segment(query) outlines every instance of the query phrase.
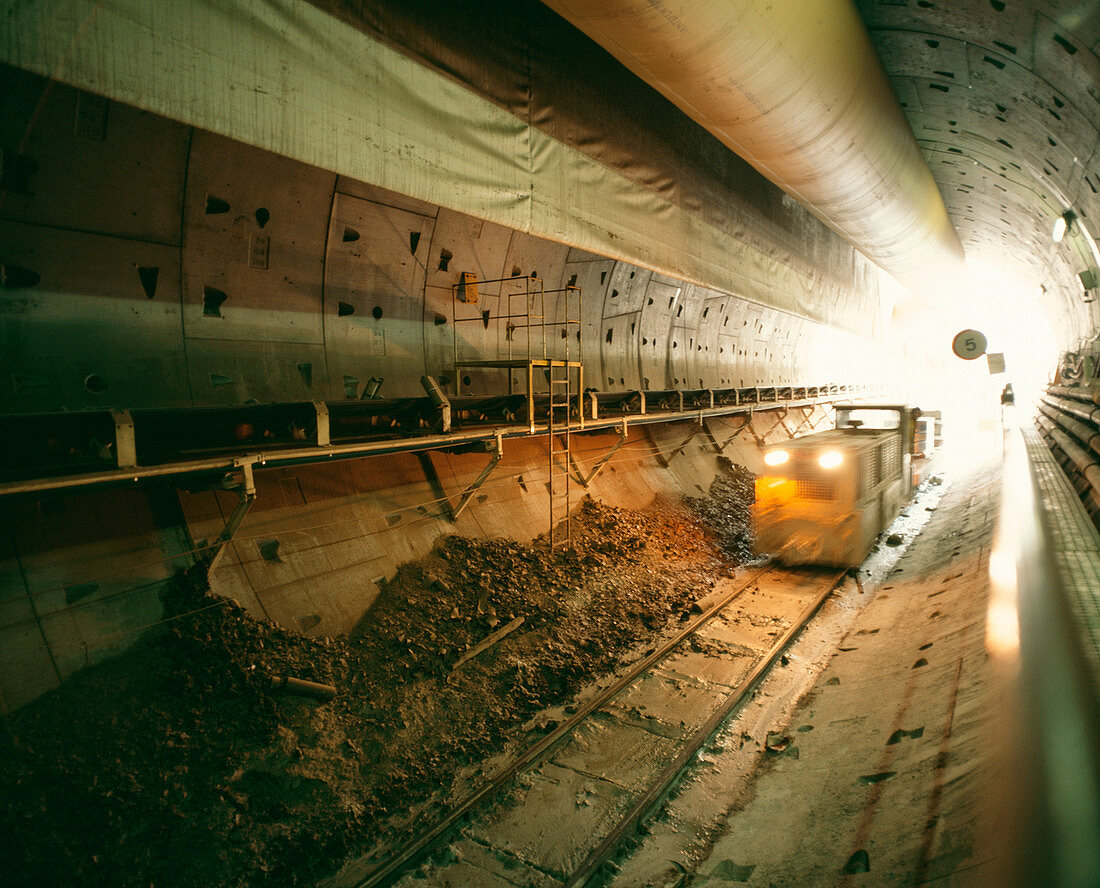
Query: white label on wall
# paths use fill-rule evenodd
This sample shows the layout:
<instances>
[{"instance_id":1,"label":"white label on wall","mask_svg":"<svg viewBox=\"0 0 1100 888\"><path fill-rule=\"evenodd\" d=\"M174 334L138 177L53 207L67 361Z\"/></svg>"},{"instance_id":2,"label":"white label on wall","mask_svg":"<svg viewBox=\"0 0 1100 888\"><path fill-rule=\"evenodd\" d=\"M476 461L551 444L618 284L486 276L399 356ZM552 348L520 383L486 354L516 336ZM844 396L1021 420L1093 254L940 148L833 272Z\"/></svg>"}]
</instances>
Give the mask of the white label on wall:
<instances>
[{"instance_id":1,"label":"white label on wall","mask_svg":"<svg viewBox=\"0 0 1100 888\"><path fill-rule=\"evenodd\" d=\"M384 332L379 330L368 329L369 354L373 356L385 356L386 350Z\"/></svg>"}]
</instances>

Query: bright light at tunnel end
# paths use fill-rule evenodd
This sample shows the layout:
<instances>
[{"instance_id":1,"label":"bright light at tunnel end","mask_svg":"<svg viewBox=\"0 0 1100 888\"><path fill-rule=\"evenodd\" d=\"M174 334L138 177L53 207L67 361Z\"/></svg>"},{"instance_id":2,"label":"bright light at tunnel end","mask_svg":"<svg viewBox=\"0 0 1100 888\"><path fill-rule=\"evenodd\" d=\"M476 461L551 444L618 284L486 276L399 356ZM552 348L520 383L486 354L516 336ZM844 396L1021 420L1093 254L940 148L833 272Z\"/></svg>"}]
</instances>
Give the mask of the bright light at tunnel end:
<instances>
[{"instance_id":1,"label":"bright light at tunnel end","mask_svg":"<svg viewBox=\"0 0 1100 888\"><path fill-rule=\"evenodd\" d=\"M1006 383L1012 382L1017 407L1023 417L1031 416L1045 391L1048 377L1060 354L1051 313L1053 302L1038 280L1007 263L1004 257L983 254L968 257L966 271L950 289L950 307L944 310L900 316L892 332L899 352L907 357L903 369L912 368L906 382L913 404L942 413L947 450L957 450L960 461L978 445L984 447L988 433L998 425L1000 397ZM1003 371L998 372L988 358L962 361L951 351L952 335L968 327L978 330L987 337L987 354L1003 355Z\"/></svg>"}]
</instances>

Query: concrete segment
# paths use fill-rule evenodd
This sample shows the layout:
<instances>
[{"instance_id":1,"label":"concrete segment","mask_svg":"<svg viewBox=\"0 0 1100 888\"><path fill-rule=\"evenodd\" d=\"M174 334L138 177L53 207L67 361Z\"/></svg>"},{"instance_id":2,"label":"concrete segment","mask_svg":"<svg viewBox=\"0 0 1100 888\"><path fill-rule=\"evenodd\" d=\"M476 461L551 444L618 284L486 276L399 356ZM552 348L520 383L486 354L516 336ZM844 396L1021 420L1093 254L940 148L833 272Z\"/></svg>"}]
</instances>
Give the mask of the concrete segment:
<instances>
[{"instance_id":1,"label":"concrete segment","mask_svg":"<svg viewBox=\"0 0 1100 888\"><path fill-rule=\"evenodd\" d=\"M464 836L451 843L437 857L451 860L450 865L437 871L433 870L430 882L426 882L425 871L413 870L395 883L395 888L423 888L427 883L436 888L510 888L517 885L523 888L558 888L561 882L552 876L526 864L516 856L497 851ZM340 884L354 885L354 881L347 881Z\"/></svg>"},{"instance_id":2,"label":"concrete segment","mask_svg":"<svg viewBox=\"0 0 1100 888\"><path fill-rule=\"evenodd\" d=\"M675 676L681 680L691 679L700 680L729 687L735 687L745 675L752 662L746 657L742 663L725 655L719 659L690 651L685 651L666 660L654 670L659 674Z\"/></svg>"},{"instance_id":3,"label":"concrete segment","mask_svg":"<svg viewBox=\"0 0 1100 888\"><path fill-rule=\"evenodd\" d=\"M650 672L621 694L613 704L616 711L621 712L646 729L665 736L686 737L706 721L713 706L715 689L698 687L682 679L671 680Z\"/></svg>"}]
</instances>

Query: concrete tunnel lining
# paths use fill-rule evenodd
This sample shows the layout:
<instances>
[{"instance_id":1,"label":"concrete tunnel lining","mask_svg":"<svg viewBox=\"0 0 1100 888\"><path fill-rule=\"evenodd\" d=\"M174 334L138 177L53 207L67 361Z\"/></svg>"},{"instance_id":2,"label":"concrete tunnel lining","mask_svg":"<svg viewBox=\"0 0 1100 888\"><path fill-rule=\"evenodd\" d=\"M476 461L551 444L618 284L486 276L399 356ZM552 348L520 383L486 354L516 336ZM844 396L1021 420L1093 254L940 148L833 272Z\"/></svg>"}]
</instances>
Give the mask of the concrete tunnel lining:
<instances>
[{"instance_id":1,"label":"concrete tunnel lining","mask_svg":"<svg viewBox=\"0 0 1100 888\"><path fill-rule=\"evenodd\" d=\"M830 325L861 329L860 313L845 314L831 280L812 265L791 261L807 238L827 244L829 239L803 220L799 239L787 239L779 250L773 238L754 236L758 213L728 217L686 195L676 201L676 172L650 167L643 153L616 146L609 159L634 167L650 180L647 187L598 159L615 140L592 140L592 121L547 127L544 118L568 114L573 93L581 93L586 114L599 113L613 99L597 82L536 85L534 95L562 103L515 109L509 89L521 70L508 70L475 93L394 49L362 21L353 28L299 1L276 7L205 10L197 4L168 10L140 2L131 9L99 9L77 2L70 8L26 8L7 31L0 60L93 91L110 90L110 97L348 177L537 236L711 286ZM836 264L844 287L856 275L861 289L877 275L850 258L851 270ZM103 49L110 44L132 47L128 65L118 68ZM280 82L284 70L295 71L295 87L276 94L255 84ZM159 45L151 36L167 18L180 38ZM541 35L530 35L531 46L509 57L512 66L525 66ZM77 37L81 26L102 37L103 44ZM713 183L692 173L685 181L713 190ZM593 53L573 37L569 50ZM483 59L485 45L471 48ZM585 143L595 158L575 147ZM222 84L215 92L202 84ZM537 72L550 79L550 68Z\"/></svg>"},{"instance_id":2,"label":"concrete tunnel lining","mask_svg":"<svg viewBox=\"0 0 1100 888\"><path fill-rule=\"evenodd\" d=\"M15 291L27 309L15 329L20 345L7 353L17 381L6 409L21 414L55 410L140 409L358 397L372 377L382 378L385 397L422 396L419 378L425 371L445 381L453 376L450 326L423 321L451 315L451 285L460 270L471 269L482 279L509 277L516 267L560 287L574 279L586 294L583 333L590 378L603 391L821 384L816 375L845 354L852 382L870 378L876 347L866 336L881 325L878 276L862 258L808 216L788 212L786 199L749 171L752 194L764 193L774 208L769 217L730 191L746 174L726 180L703 165L686 171L698 187L730 198L723 226L782 259L763 266L743 266L734 289L751 288L757 270L775 293L806 277L810 258L819 262L814 277L833 324L816 323L714 288L695 285L634 265L575 250L272 154L115 102L108 109L102 141L58 140L69 120L97 106L90 94L9 71L17 105L8 130L40 167L31 196L6 196L3 206L5 243L42 276L42 285ZM501 348L506 331L495 321L474 327L470 347L487 353ZM124 574L118 587L82 603L85 616L106 608L135 583ZM25 584L29 601L60 581L32 570ZM501 385L500 376L472 370L472 391L489 395ZM102 646L88 635L84 663L118 651L117 637ZM98 185L89 185L71 152L87 152ZM251 248L262 239L268 268L256 267ZM138 269L159 268L152 296ZM55 403L41 401L38 380L47 380ZM104 573L102 569L71 565L66 574ZM226 293L214 311L208 306L210 292ZM115 346L87 353L88 344L105 341ZM809 233L811 239L792 252L790 242ZM103 185L122 198L104 201ZM95 390L86 384L90 374L102 381Z\"/></svg>"}]
</instances>

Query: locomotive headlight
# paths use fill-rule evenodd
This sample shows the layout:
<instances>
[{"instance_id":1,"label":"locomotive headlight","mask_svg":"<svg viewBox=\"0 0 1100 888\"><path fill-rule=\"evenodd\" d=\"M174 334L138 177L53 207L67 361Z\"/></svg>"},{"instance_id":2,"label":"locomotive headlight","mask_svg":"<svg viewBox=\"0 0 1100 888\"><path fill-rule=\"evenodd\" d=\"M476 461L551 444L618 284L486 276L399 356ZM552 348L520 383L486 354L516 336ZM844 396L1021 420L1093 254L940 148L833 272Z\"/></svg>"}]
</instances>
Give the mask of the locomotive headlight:
<instances>
[{"instance_id":1,"label":"locomotive headlight","mask_svg":"<svg viewBox=\"0 0 1100 888\"><path fill-rule=\"evenodd\" d=\"M818 461L820 466L825 469L830 469L838 467L843 461L843 454L839 451L832 450L824 452L820 457Z\"/></svg>"},{"instance_id":2,"label":"locomotive headlight","mask_svg":"<svg viewBox=\"0 0 1100 888\"><path fill-rule=\"evenodd\" d=\"M764 461L766 465L773 466L777 466L786 463L789 459L789 453L782 449L770 451L764 455Z\"/></svg>"}]
</instances>

